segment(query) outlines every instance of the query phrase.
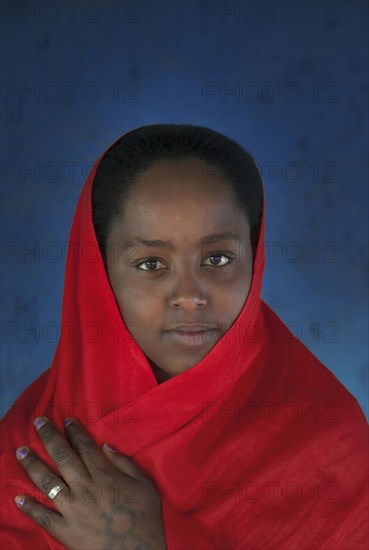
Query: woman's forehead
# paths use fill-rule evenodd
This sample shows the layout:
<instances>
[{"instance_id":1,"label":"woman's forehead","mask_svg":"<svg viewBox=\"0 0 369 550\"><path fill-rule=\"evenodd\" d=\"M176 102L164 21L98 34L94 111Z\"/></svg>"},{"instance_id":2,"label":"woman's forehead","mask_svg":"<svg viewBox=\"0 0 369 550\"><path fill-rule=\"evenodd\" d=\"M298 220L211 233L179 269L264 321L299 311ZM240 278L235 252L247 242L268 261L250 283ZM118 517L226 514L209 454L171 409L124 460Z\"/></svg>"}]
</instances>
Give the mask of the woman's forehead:
<instances>
[{"instance_id":1,"label":"woman's forehead","mask_svg":"<svg viewBox=\"0 0 369 550\"><path fill-rule=\"evenodd\" d=\"M194 180L198 183L201 182L205 183L209 181L214 182L225 183L228 185L229 182L225 180L223 171L218 167L196 156L179 159L161 159L157 161L152 165L140 173L139 177L135 180L139 183L161 180L181 180L182 182Z\"/></svg>"},{"instance_id":2,"label":"woman's forehead","mask_svg":"<svg viewBox=\"0 0 369 550\"><path fill-rule=\"evenodd\" d=\"M184 232L195 242L207 234L229 231L240 234L245 238L249 231L249 227L245 212L237 205L233 188L222 181L219 172L212 171L207 178L203 177L203 160L196 158L184 160L180 162L164 161L149 168L138 178L129 195L124 202L124 215L116 220L115 231L130 237L139 236L146 240L151 238L154 233L157 240L168 240L174 232L180 234Z\"/></svg>"},{"instance_id":3,"label":"woman's forehead","mask_svg":"<svg viewBox=\"0 0 369 550\"><path fill-rule=\"evenodd\" d=\"M199 194L179 198L174 196L165 195L162 200L159 195L153 196L151 199L127 203L124 214L114 225L114 232L116 236L124 236L130 239L139 238L148 240L150 239L166 241L173 239L177 241L184 240L196 244L207 235L214 234L229 233L222 240L229 240L233 238L230 234L236 235L235 239L247 239L249 235L249 225L244 211L237 207L231 200L224 197L218 198L214 192L208 196L206 200L198 200Z\"/></svg>"},{"instance_id":4,"label":"woman's forehead","mask_svg":"<svg viewBox=\"0 0 369 550\"><path fill-rule=\"evenodd\" d=\"M234 208L236 202L232 186L224 181L219 171L203 171L203 162L196 159L193 163L177 165L168 164L149 168L137 178L126 203L129 203L136 208L145 205L155 208L166 205L170 208L180 203L182 207L203 208L207 204L213 207L221 203L228 208Z\"/></svg>"}]
</instances>

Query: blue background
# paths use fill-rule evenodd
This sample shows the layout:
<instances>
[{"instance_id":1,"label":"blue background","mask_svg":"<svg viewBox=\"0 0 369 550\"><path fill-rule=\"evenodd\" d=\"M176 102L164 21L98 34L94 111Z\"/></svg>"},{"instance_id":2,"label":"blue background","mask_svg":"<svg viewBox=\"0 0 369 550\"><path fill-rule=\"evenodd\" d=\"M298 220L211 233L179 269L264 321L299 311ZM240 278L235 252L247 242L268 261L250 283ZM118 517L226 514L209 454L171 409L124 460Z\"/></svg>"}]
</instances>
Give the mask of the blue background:
<instances>
[{"instance_id":1,"label":"blue background","mask_svg":"<svg viewBox=\"0 0 369 550\"><path fill-rule=\"evenodd\" d=\"M52 361L57 342L67 242L73 214L84 179L93 161L120 135L140 125L167 122L207 125L236 139L255 157L262 174L266 196L266 234L267 254L262 297L291 329L355 396L368 416L368 301L368 173L367 169L368 5L366 1L306 2L237 2L194 2L50 1L36 2L2 1L2 271L2 412Z\"/></svg>"}]
</instances>

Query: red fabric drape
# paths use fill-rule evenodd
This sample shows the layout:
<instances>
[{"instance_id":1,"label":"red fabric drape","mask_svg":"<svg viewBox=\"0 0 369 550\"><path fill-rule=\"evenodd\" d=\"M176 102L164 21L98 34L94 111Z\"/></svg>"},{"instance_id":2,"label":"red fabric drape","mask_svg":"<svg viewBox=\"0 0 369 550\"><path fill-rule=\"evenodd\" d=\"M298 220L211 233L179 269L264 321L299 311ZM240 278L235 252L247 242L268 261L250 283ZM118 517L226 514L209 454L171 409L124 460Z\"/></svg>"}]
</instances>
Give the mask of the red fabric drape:
<instances>
[{"instance_id":1,"label":"red fabric drape","mask_svg":"<svg viewBox=\"0 0 369 550\"><path fill-rule=\"evenodd\" d=\"M15 448L28 444L51 468L55 468L36 435L32 422L35 415L48 415L62 431L62 417L74 416L84 424L99 445L107 441L120 452L129 456L155 481L162 497L164 528L169 550L316 550L365 550L368 546L368 425L357 401L334 376L289 330L279 317L260 297L265 262L264 247L265 203L250 292L241 313L227 332L195 367L159 385L144 354L132 337L121 317L101 259L92 223L91 188L100 157L86 180L78 202L70 234L62 308L61 335L52 364L17 400L2 421L2 549L58 549L63 547L16 508L13 499L16 494L34 495L47 506L54 506L35 487L15 458Z\"/></svg>"}]
</instances>

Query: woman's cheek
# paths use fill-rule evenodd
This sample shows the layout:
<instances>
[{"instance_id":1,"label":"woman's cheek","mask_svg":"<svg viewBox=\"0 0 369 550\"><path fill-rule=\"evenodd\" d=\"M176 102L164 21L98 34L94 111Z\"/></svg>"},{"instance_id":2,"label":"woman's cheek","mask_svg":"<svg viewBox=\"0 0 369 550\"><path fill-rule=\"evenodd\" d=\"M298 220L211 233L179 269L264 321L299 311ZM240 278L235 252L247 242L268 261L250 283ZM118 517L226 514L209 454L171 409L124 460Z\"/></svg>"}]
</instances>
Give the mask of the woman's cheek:
<instances>
[{"instance_id":1,"label":"woman's cheek","mask_svg":"<svg viewBox=\"0 0 369 550\"><path fill-rule=\"evenodd\" d=\"M151 290L140 288L136 288L136 289L125 292L122 301L122 307L127 315L131 316L131 319L136 321L143 325L147 324L150 326L158 320L164 315L159 294Z\"/></svg>"}]
</instances>

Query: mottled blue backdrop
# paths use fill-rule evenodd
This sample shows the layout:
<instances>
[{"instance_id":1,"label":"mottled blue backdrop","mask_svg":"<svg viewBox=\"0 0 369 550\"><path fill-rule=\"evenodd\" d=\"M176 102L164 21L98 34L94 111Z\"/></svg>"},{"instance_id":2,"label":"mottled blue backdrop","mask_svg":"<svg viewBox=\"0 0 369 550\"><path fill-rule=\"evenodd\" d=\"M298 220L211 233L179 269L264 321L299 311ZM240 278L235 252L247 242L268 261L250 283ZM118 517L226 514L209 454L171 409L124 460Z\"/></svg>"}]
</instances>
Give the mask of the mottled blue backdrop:
<instances>
[{"instance_id":1,"label":"mottled blue backdrop","mask_svg":"<svg viewBox=\"0 0 369 550\"><path fill-rule=\"evenodd\" d=\"M140 125L164 122L184 122L208 126L235 138L253 154L262 173L266 194L266 229L267 255L262 296L290 328L355 396L368 416L368 359L368 233L367 108L368 86L368 4L364 1L226 2L170 1L8 1L2 1L2 248L2 414L27 386L50 365L56 347L60 317L66 249L72 217L83 182L92 162L120 135Z\"/></svg>"}]
</instances>

